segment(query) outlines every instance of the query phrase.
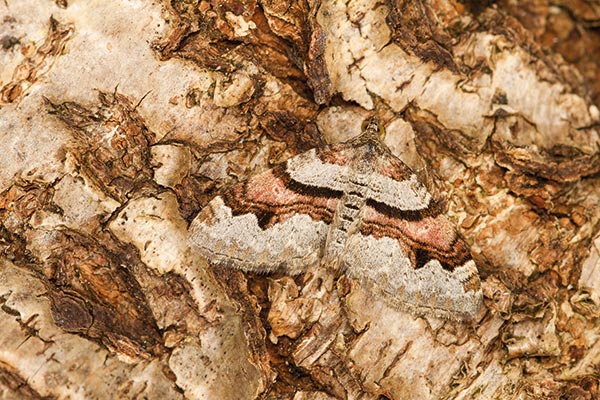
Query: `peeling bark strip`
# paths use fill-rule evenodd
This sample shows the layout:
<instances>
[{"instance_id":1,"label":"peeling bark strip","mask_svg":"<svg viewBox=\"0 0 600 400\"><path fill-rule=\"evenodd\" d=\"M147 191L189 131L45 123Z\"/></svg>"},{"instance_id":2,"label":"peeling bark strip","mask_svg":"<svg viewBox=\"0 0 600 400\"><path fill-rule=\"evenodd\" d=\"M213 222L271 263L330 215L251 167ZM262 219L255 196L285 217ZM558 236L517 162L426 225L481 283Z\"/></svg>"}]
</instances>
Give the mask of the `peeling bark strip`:
<instances>
[{"instance_id":1,"label":"peeling bark strip","mask_svg":"<svg viewBox=\"0 0 600 400\"><path fill-rule=\"evenodd\" d=\"M284 140L293 150L304 151L324 142L312 123L320 108L312 99L321 93L325 103L330 97L322 51L324 35L318 36L318 24L312 29L316 22L308 3L302 2L282 3L277 1L253 2L232 2L228 1L208 2L199 1L188 3L170 0L167 5L173 19L173 28L164 39L155 41L153 45L162 59L183 58L215 74L215 81L204 93L191 88L188 94L188 106L193 108L201 119L197 126L207 135L194 135L187 132L174 133L168 139L193 143L200 139L214 138L214 143L201 147L209 151L221 145L223 149L234 147L222 139L232 138L237 146L240 139L247 140L248 132L265 132L276 140Z\"/></svg>"},{"instance_id":2,"label":"peeling bark strip","mask_svg":"<svg viewBox=\"0 0 600 400\"><path fill-rule=\"evenodd\" d=\"M163 352L161 336L151 311L132 270L138 266L132 265L139 261L132 257L127 247L109 249L88 237L66 230L53 233L53 249L50 253L44 271L48 280L48 297L50 297L53 316L58 326L69 332L78 333L100 341L115 352L127 355L132 358L150 358Z\"/></svg>"},{"instance_id":3,"label":"peeling bark strip","mask_svg":"<svg viewBox=\"0 0 600 400\"><path fill-rule=\"evenodd\" d=\"M481 304L481 289L477 270L465 244L445 217L438 214L431 196L412 171L381 144L376 132L382 128L375 122L369 122L360 136L346 143L300 154L281 166L258 175L215 198L196 218L191 226L192 240L204 256L210 261L234 266L245 271L262 272L281 271L292 275L303 272L323 258L322 267L338 269L374 288L393 305L412 312L459 320L474 320Z\"/></svg>"},{"instance_id":4,"label":"peeling bark strip","mask_svg":"<svg viewBox=\"0 0 600 400\"><path fill-rule=\"evenodd\" d=\"M101 344L120 354L136 359L147 359L163 352L162 341L153 316L138 282L132 272L142 263L131 253L131 248L113 242L106 233L100 232L95 235L87 235L63 226L50 230L43 229L43 220L50 215L58 215L66 213L56 203L57 191L44 185L30 185L23 187L14 186L0 197L0 248L3 254L38 278L45 288L43 297L49 301L53 319L57 326L70 333L75 333ZM2 266L0 275L7 273L8 267Z\"/></svg>"}]
</instances>

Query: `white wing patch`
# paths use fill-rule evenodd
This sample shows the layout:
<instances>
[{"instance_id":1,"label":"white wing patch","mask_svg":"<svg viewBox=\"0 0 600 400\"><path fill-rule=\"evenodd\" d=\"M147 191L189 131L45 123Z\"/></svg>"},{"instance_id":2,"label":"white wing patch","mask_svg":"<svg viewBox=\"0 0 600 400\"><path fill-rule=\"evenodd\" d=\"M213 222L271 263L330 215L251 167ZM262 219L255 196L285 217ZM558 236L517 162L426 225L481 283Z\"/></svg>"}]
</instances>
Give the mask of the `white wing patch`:
<instances>
[{"instance_id":1,"label":"white wing patch","mask_svg":"<svg viewBox=\"0 0 600 400\"><path fill-rule=\"evenodd\" d=\"M395 208L402 210L422 210L427 208L431 202L431 197L424 185L419 182L416 175L412 174L408 180L400 181L396 181L390 178L375 173L370 176L369 185L368 198Z\"/></svg>"},{"instance_id":2,"label":"white wing patch","mask_svg":"<svg viewBox=\"0 0 600 400\"><path fill-rule=\"evenodd\" d=\"M344 190L347 184L347 180L351 172L348 167L330 163L324 163L318 156L314 148L287 161L287 171L292 179L297 182L307 185L322 188L326 188L340 191Z\"/></svg>"},{"instance_id":3,"label":"white wing patch","mask_svg":"<svg viewBox=\"0 0 600 400\"><path fill-rule=\"evenodd\" d=\"M466 291L463 284L478 273L475 264L471 259L451 272L444 270L438 260L432 259L423 268L415 269L407 255L400 247L397 241L387 237L379 239L354 233L348 238L347 249L343 257L342 264L347 266L346 272L349 277L357 279L372 290L381 293L387 302L399 308L418 314L429 314L449 319L473 319L481 304L481 291Z\"/></svg>"},{"instance_id":4,"label":"white wing patch","mask_svg":"<svg viewBox=\"0 0 600 400\"><path fill-rule=\"evenodd\" d=\"M245 271L270 272L284 267L287 272L293 274L301 272L306 266L317 263L320 259L328 228L328 225L321 221L314 221L307 215L297 214L284 222L263 230L259 226L256 216L250 213L237 216L233 216L230 208L225 205L221 197L217 196L207 206L212 212L211 224L206 224L201 215L195 219L190 228L191 239L206 257L214 263L229 263L236 267Z\"/></svg>"},{"instance_id":5,"label":"white wing patch","mask_svg":"<svg viewBox=\"0 0 600 400\"><path fill-rule=\"evenodd\" d=\"M412 174L408 180L398 181L372 171L367 174L358 173L347 166L323 162L318 156L314 148L287 161L287 171L292 179L305 185L343 191L347 189L349 181L354 181L355 184L360 183L365 188L362 194L368 198L402 210L419 210L426 209L431 201L431 197L424 185L419 182L416 175Z\"/></svg>"}]
</instances>

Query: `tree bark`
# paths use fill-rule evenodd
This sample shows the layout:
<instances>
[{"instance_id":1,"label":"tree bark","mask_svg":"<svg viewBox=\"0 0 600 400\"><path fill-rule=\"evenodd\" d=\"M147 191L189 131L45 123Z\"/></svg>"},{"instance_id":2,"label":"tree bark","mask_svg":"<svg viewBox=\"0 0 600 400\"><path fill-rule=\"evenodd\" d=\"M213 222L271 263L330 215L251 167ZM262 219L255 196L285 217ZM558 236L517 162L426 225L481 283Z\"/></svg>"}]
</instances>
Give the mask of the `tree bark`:
<instances>
[{"instance_id":1,"label":"tree bark","mask_svg":"<svg viewBox=\"0 0 600 400\"><path fill-rule=\"evenodd\" d=\"M600 354L600 185L599 39L600 7L590 2L523 2L325 1L200 1L151 3L143 1L5 2L0 12L0 260L0 398L378 399L598 399ZM481 276L485 302L475 321L466 323L416 316L395 309L353 280L318 266L299 276L251 274L213 265L198 254L188 237L188 225L211 198L230 185L308 149L346 140L359 133L362 120L376 115L386 128L385 143L423 179L470 246Z\"/></svg>"}]
</instances>

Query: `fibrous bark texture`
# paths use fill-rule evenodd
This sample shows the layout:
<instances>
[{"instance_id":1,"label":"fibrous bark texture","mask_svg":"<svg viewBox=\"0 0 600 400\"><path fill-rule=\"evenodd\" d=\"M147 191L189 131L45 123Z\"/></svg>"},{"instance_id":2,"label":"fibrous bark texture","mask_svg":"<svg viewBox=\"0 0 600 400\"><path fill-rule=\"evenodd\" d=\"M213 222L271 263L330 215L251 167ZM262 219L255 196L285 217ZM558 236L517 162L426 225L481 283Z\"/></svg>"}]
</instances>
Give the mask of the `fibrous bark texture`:
<instances>
[{"instance_id":1,"label":"fibrous bark texture","mask_svg":"<svg viewBox=\"0 0 600 400\"><path fill-rule=\"evenodd\" d=\"M599 5L584 1L390 1L166 0L162 2L100 0L6 1L0 5L0 398L315 399L592 399L600 397L600 120ZM222 189L311 148L346 140L359 132L362 121L375 115L386 129L385 143L425 181L469 245L481 277L485 302L474 322L456 322L416 316L395 309L353 280L317 266L300 276L245 274L202 258L189 240L188 227L196 214Z\"/></svg>"}]
</instances>

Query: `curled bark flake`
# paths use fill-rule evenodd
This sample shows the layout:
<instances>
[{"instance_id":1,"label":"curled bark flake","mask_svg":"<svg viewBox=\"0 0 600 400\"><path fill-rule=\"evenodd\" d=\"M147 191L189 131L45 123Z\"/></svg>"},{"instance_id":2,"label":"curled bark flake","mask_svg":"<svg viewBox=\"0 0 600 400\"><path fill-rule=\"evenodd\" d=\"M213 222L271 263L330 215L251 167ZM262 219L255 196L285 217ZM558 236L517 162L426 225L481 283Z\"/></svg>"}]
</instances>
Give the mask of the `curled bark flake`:
<instances>
[{"instance_id":1,"label":"curled bark flake","mask_svg":"<svg viewBox=\"0 0 600 400\"><path fill-rule=\"evenodd\" d=\"M51 17L49 23L49 28L44 42L36 46L32 43L26 44L22 50L26 58L14 69L12 80L0 87L0 103L12 103L21 99L27 92L40 78L48 73L52 67L55 61L65 49L66 44L74 32L74 27L70 24L63 24L53 17ZM10 38L2 47L12 46Z\"/></svg>"},{"instance_id":2,"label":"curled bark flake","mask_svg":"<svg viewBox=\"0 0 600 400\"><path fill-rule=\"evenodd\" d=\"M147 129L133 102L125 96L117 93L99 92L99 105L88 107L72 102L66 102L55 104L48 100L46 101L51 113L57 115L67 126L74 135L76 146L71 151L84 175L96 183L96 186L120 202L124 202L130 193L146 185L152 185L152 176L150 147L155 141L155 135Z\"/></svg>"}]
</instances>

